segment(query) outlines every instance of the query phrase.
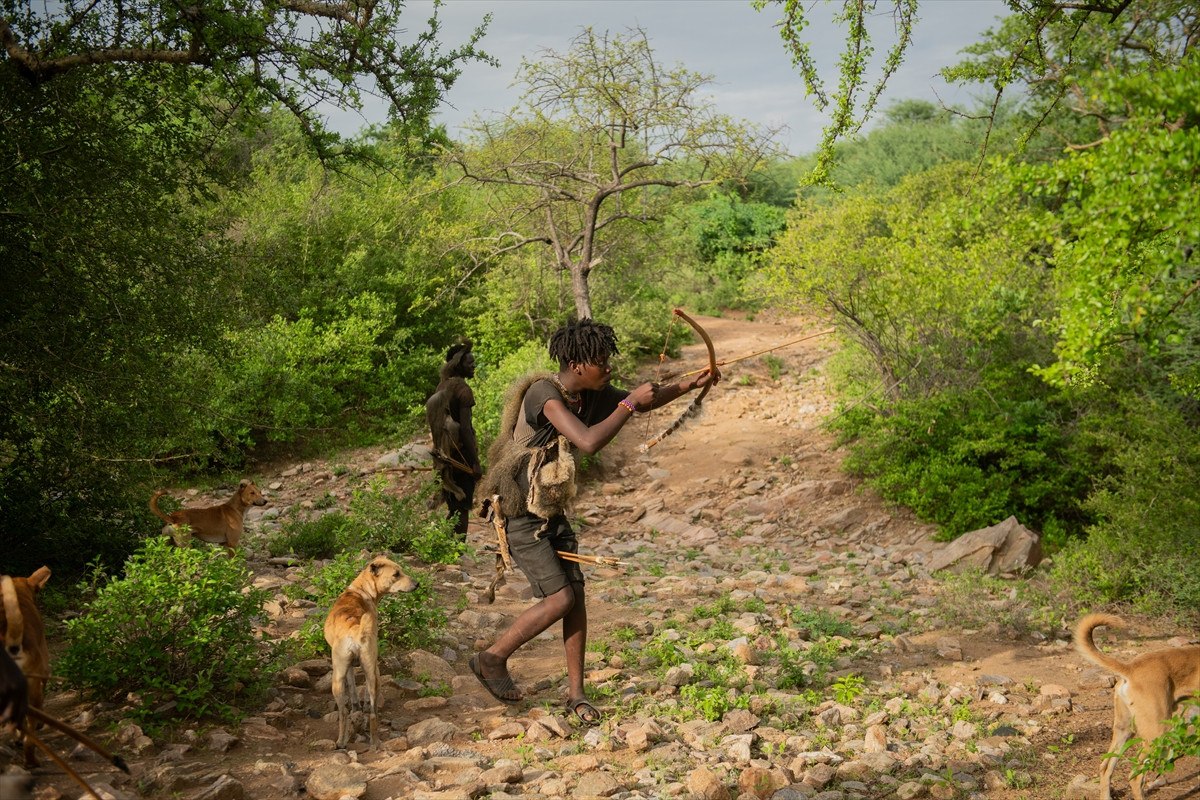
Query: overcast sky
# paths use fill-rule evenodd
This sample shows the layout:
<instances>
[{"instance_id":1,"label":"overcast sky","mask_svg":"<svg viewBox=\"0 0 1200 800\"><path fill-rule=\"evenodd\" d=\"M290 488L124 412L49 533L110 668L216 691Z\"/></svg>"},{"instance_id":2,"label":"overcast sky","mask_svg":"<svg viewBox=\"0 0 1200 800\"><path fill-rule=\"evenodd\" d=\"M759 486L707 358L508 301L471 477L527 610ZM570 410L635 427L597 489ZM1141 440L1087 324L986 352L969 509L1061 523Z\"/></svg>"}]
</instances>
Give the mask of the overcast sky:
<instances>
[{"instance_id":1,"label":"overcast sky","mask_svg":"<svg viewBox=\"0 0 1200 800\"><path fill-rule=\"evenodd\" d=\"M775 24L781 15L778 6L756 11L749 0L446 0L439 13L443 26L441 40L447 48L460 44L489 12L493 16L481 48L501 61L499 69L478 63L466 67L437 118L456 136L465 120L511 109L519 100L520 90L511 86L522 58L535 59L541 50L566 51L583 26L617 33L636 25L645 30L659 61L713 76L708 91L719 112L766 125L787 127L779 140L795 156L814 150L826 119L805 96L803 83L785 51ZM948 86L936 75L940 67L957 62L957 53L998 22L1007 10L1003 0L921 0L913 43L900 70L890 80L882 101L917 98L967 105L979 91ZM844 44L844 30L830 19L835 7L814 1L805 33L822 68L827 90L837 89L837 62ZM871 31L880 59L895 40L890 1L882 0ZM431 0L411 0L403 13L414 31L431 14ZM343 133L353 133L365 123L362 116L333 112L329 123ZM372 102L366 110L366 121L382 122L383 106Z\"/></svg>"}]
</instances>

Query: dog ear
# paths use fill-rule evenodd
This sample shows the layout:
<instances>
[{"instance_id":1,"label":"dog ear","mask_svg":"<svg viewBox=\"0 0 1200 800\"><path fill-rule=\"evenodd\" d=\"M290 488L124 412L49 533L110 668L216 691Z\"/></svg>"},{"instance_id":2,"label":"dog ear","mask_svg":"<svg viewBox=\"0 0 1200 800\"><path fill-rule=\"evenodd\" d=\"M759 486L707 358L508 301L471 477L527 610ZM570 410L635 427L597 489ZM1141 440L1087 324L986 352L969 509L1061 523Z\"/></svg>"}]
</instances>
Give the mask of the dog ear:
<instances>
[{"instance_id":1,"label":"dog ear","mask_svg":"<svg viewBox=\"0 0 1200 800\"><path fill-rule=\"evenodd\" d=\"M372 562L370 565L370 569L372 574L378 576L383 566L380 562Z\"/></svg>"},{"instance_id":2,"label":"dog ear","mask_svg":"<svg viewBox=\"0 0 1200 800\"><path fill-rule=\"evenodd\" d=\"M248 479L242 479L239 484L239 489L244 488L252 482Z\"/></svg>"},{"instance_id":3,"label":"dog ear","mask_svg":"<svg viewBox=\"0 0 1200 800\"><path fill-rule=\"evenodd\" d=\"M50 569L46 566L42 566L31 575L29 576L28 581L34 591L39 591L47 582L51 575Z\"/></svg>"}]
</instances>

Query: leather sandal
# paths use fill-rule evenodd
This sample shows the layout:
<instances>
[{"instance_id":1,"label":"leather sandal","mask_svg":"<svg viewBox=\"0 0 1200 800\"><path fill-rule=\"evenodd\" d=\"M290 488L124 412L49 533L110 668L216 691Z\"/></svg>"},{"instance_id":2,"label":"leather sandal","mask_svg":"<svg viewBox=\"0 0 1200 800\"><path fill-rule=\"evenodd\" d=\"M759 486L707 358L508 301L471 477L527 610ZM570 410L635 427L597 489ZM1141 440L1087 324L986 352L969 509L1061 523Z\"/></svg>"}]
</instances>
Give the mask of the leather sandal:
<instances>
[{"instance_id":1,"label":"leather sandal","mask_svg":"<svg viewBox=\"0 0 1200 800\"><path fill-rule=\"evenodd\" d=\"M583 697L568 699L565 706L567 711L573 714L584 726L593 726L597 725L601 722L602 716L598 709Z\"/></svg>"}]
</instances>

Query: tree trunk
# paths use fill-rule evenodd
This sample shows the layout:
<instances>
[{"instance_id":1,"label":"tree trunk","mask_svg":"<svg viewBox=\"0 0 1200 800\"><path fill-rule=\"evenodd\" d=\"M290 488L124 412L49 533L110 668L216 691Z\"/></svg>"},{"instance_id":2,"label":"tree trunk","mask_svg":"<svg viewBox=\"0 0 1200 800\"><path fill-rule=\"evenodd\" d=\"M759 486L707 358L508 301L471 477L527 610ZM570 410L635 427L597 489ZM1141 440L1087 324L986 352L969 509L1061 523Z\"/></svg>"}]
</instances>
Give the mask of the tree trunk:
<instances>
[{"instance_id":1,"label":"tree trunk","mask_svg":"<svg viewBox=\"0 0 1200 800\"><path fill-rule=\"evenodd\" d=\"M588 281L588 267L586 263L571 263L570 268L572 279L572 287L575 304L576 313L579 319L592 318L592 310L590 298L590 291Z\"/></svg>"}]
</instances>

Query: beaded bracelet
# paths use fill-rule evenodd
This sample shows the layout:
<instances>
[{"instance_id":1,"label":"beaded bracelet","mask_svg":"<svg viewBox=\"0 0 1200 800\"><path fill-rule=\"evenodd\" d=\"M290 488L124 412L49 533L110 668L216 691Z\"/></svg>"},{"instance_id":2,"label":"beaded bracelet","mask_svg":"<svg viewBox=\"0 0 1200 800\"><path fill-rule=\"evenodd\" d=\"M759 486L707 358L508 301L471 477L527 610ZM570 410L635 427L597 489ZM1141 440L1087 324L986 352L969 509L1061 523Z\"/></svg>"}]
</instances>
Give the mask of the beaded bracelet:
<instances>
[{"instance_id":1,"label":"beaded bracelet","mask_svg":"<svg viewBox=\"0 0 1200 800\"><path fill-rule=\"evenodd\" d=\"M628 401L627 398L622 398L618 404L623 407L629 411L631 415L637 412L633 404Z\"/></svg>"}]
</instances>

